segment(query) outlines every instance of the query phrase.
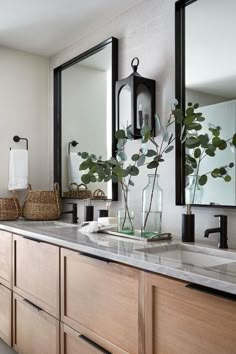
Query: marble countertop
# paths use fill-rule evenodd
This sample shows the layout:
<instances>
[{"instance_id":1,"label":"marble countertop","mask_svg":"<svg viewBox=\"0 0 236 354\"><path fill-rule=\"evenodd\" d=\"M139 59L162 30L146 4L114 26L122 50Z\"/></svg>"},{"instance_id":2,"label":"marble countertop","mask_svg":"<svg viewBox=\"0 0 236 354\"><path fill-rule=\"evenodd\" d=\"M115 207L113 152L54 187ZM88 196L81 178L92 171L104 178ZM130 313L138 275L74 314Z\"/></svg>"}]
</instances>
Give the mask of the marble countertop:
<instances>
[{"instance_id":1,"label":"marble countertop","mask_svg":"<svg viewBox=\"0 0 236 354\"><path fill-rule=\"evenodd\" d=\"M51 243L63 247L101 257L139 268L145 270L183 280L190 283L198 284L227 292L236 295L236 248L225 250L219 250L215 247L203 245L199 243L191 244L194 250L198 255L202 250L207 255L230 258L230 263L212 267L212 266L203 267L194 265L190 262L186 262L161 256L156 251L156 247L182 244L180 240L175 236L172 241L162 241L154 242L136 241L100 233L84 234L79 231L78 225L67 224L59 222L34 222L22 220L8 222L0 222L0 229L41 241Z\"/></svg>"}]
</instances>

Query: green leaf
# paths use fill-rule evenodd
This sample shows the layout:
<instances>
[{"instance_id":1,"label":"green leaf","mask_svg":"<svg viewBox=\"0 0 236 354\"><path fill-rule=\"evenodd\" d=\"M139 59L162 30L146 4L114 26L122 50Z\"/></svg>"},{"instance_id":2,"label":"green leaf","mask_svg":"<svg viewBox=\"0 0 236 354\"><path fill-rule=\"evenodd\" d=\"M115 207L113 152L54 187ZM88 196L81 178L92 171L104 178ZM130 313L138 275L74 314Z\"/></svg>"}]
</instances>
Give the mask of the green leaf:
<instances>
[{"instance_id":1,"label":"green leaf","mask_svg":"<svg viewBox=\"0 0 236 354\"><path fill-rule=\"evenodd\" d=\"M82 151L81 156L83 159L87 159L89 156L90 155L86 152L83 152Z\"/></svg>"},{"instance_id":2,"label":"green leaf","mask_svg":"<svg viewBox=\"0 0 236 354\"><path fill-rule=\"evenodd\" d=\"M174 148L174 146L172 145L168 147L165 151L165 153L167 153L171 152Z\"/></svg>"},{"instance_id":3,"label":"green leaf","mask_svg":"<svg viewBox=\"0 0 236 354\"><path fill-rule=\"evenodd\" d=\"M232 168L234 167L234 163L232 161L230 164L229 162L229 167Z\"/></svg>"},{"instance_id":4,"label":"green leaf","mask_svg":"<svg viewBox=\"0 0 236 354\"><path fill-rule=\"evenodd\" d=\"M124 139L119 139L118 144L117 142L117 146L118 150L123 149L124 145L127 143L127 139L126 138Z\"/></svg>"},{"instance_id":5,"label":"green leaf","mask_svg":"<svg viewBox=\"0 0 236 354\"><path fill-rule=\"evenodd\" d=\"M118 164L117 160L115 158L111 157L108 161L109 165L114 166Z\"/></svg>"},{"instance_id":6,"label":"green leaf","mask_svg":"<svg viewBox=\"0 0 236 354\"><path fill-rule=\"evenodd\" d=\"M95 183L93 182L97 182L97 178L93 175L90 176L91 182Z\"/></svg>"},{"instance_id":7,"label":"green leaf","mask_svg":"<svg viewBox=\"0 0 236 354\"><path fill-rule=\"evenodd\" d=\"M187 129L189 125L193 124L194 120L195 120L195 116L194 115L190 115L186 117L185 116L184 123L186 126Z\"/></svg>"},{"instance_id":8,"label":"green leaf","mask_svg":"<svg viewBox=\"0 0 236 354\"><path fill-rule=\"evenodd\" d=\"M217 147L221 150L225 150L227 148L227 144L225 140L221 140L219 146Z\"/></svg>"},{"instance_id":9,"label":"green leaf","mask_svg":"<svg viewBox=\"0 0 236 354\"><path fill-rule=\"evenodd\" d=\"M125 130L118 130L119 131L116 131L115 135L116 139L119 139L117 140L121 139L125 139L126 137L126 135Z\"/></svg>"},{"instance_id":10,"label":"green leaf","mask_svg":"<svg viewBox=\"0 0 236 354\"><path fill-rule=\"evenodd\" d=\"M208 156L214 157L215 155L214 151L210 150L211 149L206 149L205 152Z\"/></svg>"},{"instance_id":11,"label":"green leaf","mask_svg":"<svg viewBox=\"0 0 236 354\"><path fill-rule=\"evenodd\" d=\"M201 116L199 116L198 118L197 116L197 121L200 122L201 122L205 121L205 118Z\"/></svg>"},{"instance_id":12,"label":"green leaf","mask_svg":"<svg viewBox=\"0 0 236 354\"><path fill-rule=\"evenodd\" d=\"M230 182L231 180L231 176L227 175L224 177L224 181L226 182Z\"/></svg>"},{"instance_id":13,"label":"green leaf","mask_svg":"<svg viewBox=\"0 0 236 354\"><path fill-rule=\"evenodd\" d=\"M207 175L203 175L199 177L198 182L200 186L202 186L206 184L207 182L207 178L208 180Z\"/></svg>"},{"instance_id":14,"label":"green leaf","mask_svg":"<svg viewBox=\"0 0 236 354\"><path fill-rule=\"evenodd\" d=\"M217 178L218 177L220 173L220 169L219 168L215 168L211 173L211 175L213 178Z\"/></svg>"},{"instance_id":15,"label":"green leaf","mask_svg":"<svg viewBox=\"0 0 236 354\"><path fill-rule=\"evenodd\" d=\"M131 159L133 160L131 161L138 161L140 156L139 154L136 154L132 155Z\"/></svg>"},{"instance_id":16,"label":"green leaf","mask_svg":"<svg viewBox=\"0 0 236 354\"><path fill-rule=\"evenodd\" d=\"M202 125L198 123L192 123L188 125L187 128L189 130L194 130L198 131L202 129Z\"/></svg>"},{"instance_id":17,"label":"green leaf","mask_svg":"<svg viewBox=\"0 0 236 354\"><path fill-rule=\"evenodd\" d=\"M191 175L194 171L194 169L192 168L193 167L187 164L185 166L185 174L186 176Z\"/></svg>"},{"instance_id":18,"label":"green leaf","mask_svg":"<svg viewBox=\"0 0 236 354\"><path fill-rule=\"evenodd\" d=\"M111 175L107 175L109 176L104 177L104 182L107 182L111 180L112 176Z\"/></svg>"},{"instance_id":19,"label":"green leaf","mask_svg":"<svg viewBox=\"0 0 236 354\"><path fill-rule=\"evenodd\" d=\"M90 157L94 162L95 160L96 162L97 158L95 154L91 154Z\"/></svg>"},{"instance_id":20,"label":"green leaf","mask_svg":"<svg viewBox=\"0 0 236 354\"><path fill-rule=\"evenodd\" d=\"M194 108L192 107L190 107L186 109L186 112L187 116L192 116L194 112Z\"/></svg>"},{"instance_id":21,"label":"green leaf","mask_svg":"<svg viewBox=\"0 0 236 354\"><path fill-rule=\"evenodd\" d=\"M130 171L129 169L129 174L132 176L137 176L139 173L139 169L135 166L131 166Z\"/></svg>"},{"instance_id":22,"label":"green leaf","mask_svg":"<svg viewBox=\"0 0 236 354\"><path fill-rule=\"evenodd\" d=\"M233 146L234 145L235 148L236 146L236 132L233 136L232 141Z\"/></svg>"},{"instance_id":23,"label":"green leaf","mask_svg":"<svg viewBox=\"0 0 236 354\"><path fill-rule=\"evenodd\" d=\"M181 124L183 122L184 118L183 111L180 109L178 108L172 111L173 116L174 115L176 123L179 124Z\"/></svg>"},{"instance_id":24,"label":"green leaf","mask_svg":"<svg viewBox=\"0 0 236 354\"><path fill-rule=\"evenodd\" d=\"M196 159L200 157L201 155L201 149L200 148L196 148L194 151L194 156Z\"/></svg>"},{"instance_id":25,"label":"green leaf","mask_svg":"<svg viewBox=\"0 0 236 354\"><path fill-rule=\"evenodd\" d=\"M137 163L138 168L139 167L143 165L145 163L146 157L144 154L142 154L139 159Z\"/></svg>"},{"instance_id":26,"label":"green leaf","mask_svg":"<svg viewBox=\"0 0 236 354\"><path fill-rule=\"evenodd\" d=\"M190 106L188 107L192 106L192 102L188 102L187 106Z\"/></svg>"},{"instance_id":27,"label":"green leaf","mask_svg":"<svg viewBox=\"0 0 236 354\"><path fill-rule=\"evenodd\" d=\"M221 145L221 141L222 141L219 137L215 136L214 136L212 140L212 144L216 147L219 147Z\"/></svg>"},{"instance_id":28,"label":"green leaf","mask_svg":"<svg viewBox=\"0 0 236 354\"><path fill-rule=\"evenodd\" d=\"M206 148L209 142L209 138L208 134L200 134L202 135L198 135L200 136L198 137L202 148Z\"/></svg>"},{"instance_id":29,"label":"green leaf","mask_svg":"<svg viewBox=\"0 0 236 354\"><path fill-rule=\"evenodd\" d=\"M84 161L80 164L79 169L79 170L83 171L81 170L85 170L89 168L87 159L86 161Z\"/></svg>"},{"instance_id":30,"label":"green leaf","mask_svg":"<svg viewBox=\"0 0 236 354\"><path fill-rule=\"evenodd\" d=\"M199 103L195 103L194 105L194 109L198 109L199 107Z\"/></svg>"},{"instance_id":31,"label":"green leaf","mask_svg":"<svg viewBox=\"0 0 236 354\"><path fill-rule=\"evenodd\" d=\"M222 175L226 175L227 173L226 169L222 167L219 169L220 174Z\"/></svg>"},{"instance_id":32,"label":"green leaf","mask_svg":"<svg viewBox=\"0 0 236 354\"><path fill-rule=\"evenodd\" d=\"M134 186L134 184L132 180L129 180L129 185Z\"/></svg>"},{"instance_id":33,"label":"green leaf","mask_svg":"<svg viewBox=\"0 0 236 354\"><path fill-rule=\"evenodd\" d=\"M200 142L198 137L191 137L187 138L185 143L187 148L192 149L200 146Z\"/></svg>"},{"instance_id":34,"label":"green leaf","mask_svg":"<svg viewBox=\"0 0 236 354\"><path fill-rule=\"evenodd\" d=\"M82 175L81 180L84 184L89 184L91 182L91 178L89 174L84 174L86 175Z\"/></svg>"},{"instance_id":35,"label":"green leaf","mask_svg":"<svg viewBox=\"0 0 236 354\"><path fill-rule=\"evenodd\" d=\"M146 154L147 157L152 157L157 155L157 152L155 150L149 149Z\"/></svg>"},{"instance_id":36,"label":"green leaf","mask_svg":"<svg viewBox=\"0 0 236 354\"><path fill-rule=\"evenodd\" d=\"M126 152L120 151L117 153L117 155L121 160L122 161L126 161L127 159L127 155L124 153Z\"/></svg>"},{"instance_id":37,"label":"green leaf","mask_svg":"<svg viewBox=\"0 0 236 354\"><path fill-rule=\"evenodd\" d=\"M153 169L158 167L159 166L159 162L154 160L150 162L147 166L148 169Z\"/></svg>"}]
</instances>

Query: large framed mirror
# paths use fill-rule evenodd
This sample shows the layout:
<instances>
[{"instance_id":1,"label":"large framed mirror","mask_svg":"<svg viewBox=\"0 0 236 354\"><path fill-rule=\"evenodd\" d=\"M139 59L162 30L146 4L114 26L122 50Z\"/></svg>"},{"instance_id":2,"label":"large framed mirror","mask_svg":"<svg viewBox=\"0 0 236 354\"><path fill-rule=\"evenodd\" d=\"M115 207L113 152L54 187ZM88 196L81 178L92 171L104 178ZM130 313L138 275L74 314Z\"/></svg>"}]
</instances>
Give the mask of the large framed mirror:
<instances>
[{"instance_id":1,"label":"large framed mirror","mask_svg":"<svg viewBox=\"0 0 236 354\"><path fill-rule=\"evenodd\" d=\"M232 42L236 29L236 25L234 17L236 12L236 0L230 0L226 3L220 0L181 0L176 2L176 97L181 108L186 113L186 109L191 120L192 111L200 117L188 132L193 140L186 140L184 144L180 141L181 126L176 124L176 205L192 204L200 206L229 207L236 207L236 189L235 170L236 154L232 138L236 131L236 50Z\"/></svg>"},{"instance_id":2,"label":"large framed mirror","mask_svg":"<svg viewBox=\"0 0 236 354\"><path fill-rule=\"evenodd\" d=\"M104 158L108 158L115 155L115 130L116 126L115 119L115 83L118 78L118 40L112 37L56 68L54 71L54 181L59 182L61 190L62 197L76 198L80 195L85 195L87 194L83 191L85 187L81 185L81 177L84 171L79 171L79 166L82 161L82 157L77 154L84 152L93 153ZM107 199L117 200L118 196L117 189L117 185L111 182L103 183L89 183L87 187L92 197L97 189L101 190ZM76 193L79 187L81 193Z\"/></svg>"}]
</instances>

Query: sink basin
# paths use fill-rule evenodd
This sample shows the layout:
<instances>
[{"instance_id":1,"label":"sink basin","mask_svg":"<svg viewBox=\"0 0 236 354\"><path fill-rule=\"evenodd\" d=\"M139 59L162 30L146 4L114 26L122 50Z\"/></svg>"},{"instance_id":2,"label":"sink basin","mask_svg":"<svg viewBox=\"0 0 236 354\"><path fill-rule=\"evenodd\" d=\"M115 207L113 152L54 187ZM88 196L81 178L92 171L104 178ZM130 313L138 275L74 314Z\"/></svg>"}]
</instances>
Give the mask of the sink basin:
<instances>
[{"instance_id":1,"label":"sink basin","mask_svg":"<svg viewBox=\"0 0 236 354\"><path fill-rule=\"evenodd\" d=\"M236 253L235 255L231 253L226 255L227 252L197 246L181 244L175 244L171 245L163 246L158 246L150 248L136 249L136 251L154 255L168 259L178 261L182 263L194 266L201 267L213 267L234 262L236 262Z\"/></svg>"},{"instance_id":2,"label":"sink basin","mask_svg":"<svg viewBox=\"0 0 236 354\"><path fill-rule=\"evenodd\" d=\"M32 227L43 230L46 229L61 229L65 228L78 227L78 224L62 223L64 222L54 221L36 221L34 222L28 221L26 225Z\"/></svg>"}]
</instances>

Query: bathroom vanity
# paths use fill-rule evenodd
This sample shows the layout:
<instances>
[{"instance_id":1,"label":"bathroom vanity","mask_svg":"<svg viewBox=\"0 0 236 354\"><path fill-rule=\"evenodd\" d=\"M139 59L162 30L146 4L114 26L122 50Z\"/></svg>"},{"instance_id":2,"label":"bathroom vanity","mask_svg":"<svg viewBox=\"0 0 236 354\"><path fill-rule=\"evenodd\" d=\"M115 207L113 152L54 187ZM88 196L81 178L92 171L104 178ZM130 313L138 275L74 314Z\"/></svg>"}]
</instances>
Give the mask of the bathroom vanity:
<instances>
[{"instance_id":1,"label":"bathroom vanity","mask_svg":"<svg viewBox=\"0 0 236 354\"><path fill-rule=\"evenodd\" d=\"M0 227L0 337L20 353L76 354L115 353L149 354L154 353L227 353L232 354L236 352L235 340L236 320L236 267L236 252L230 250L224 251L196 246L190 246L174 242L163 242L152 245L100 234L82 235L76 226L55 222L19 222L3 222ZM172 258L179 254L186 257L192 252L192 265L188 259L177 260ZM211 287L210 291L205 286L203 292L193 287L198 284ZM204 267L198 265L199 259L203 260ZM169 258L165 253L171 251ZM218 289L215 294L213 288Z\"/></svg>"}]
</instances>

